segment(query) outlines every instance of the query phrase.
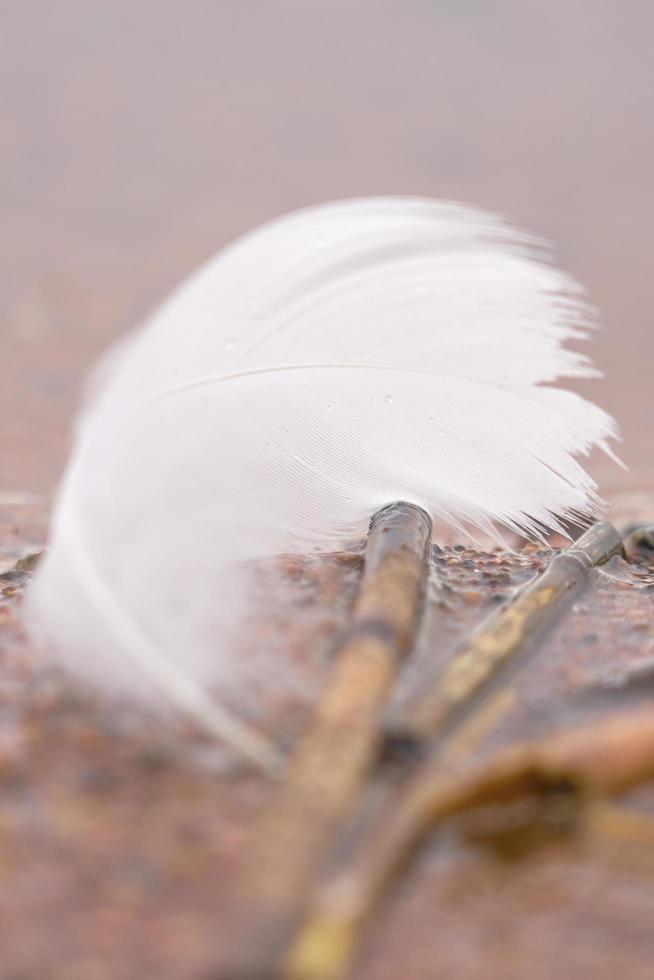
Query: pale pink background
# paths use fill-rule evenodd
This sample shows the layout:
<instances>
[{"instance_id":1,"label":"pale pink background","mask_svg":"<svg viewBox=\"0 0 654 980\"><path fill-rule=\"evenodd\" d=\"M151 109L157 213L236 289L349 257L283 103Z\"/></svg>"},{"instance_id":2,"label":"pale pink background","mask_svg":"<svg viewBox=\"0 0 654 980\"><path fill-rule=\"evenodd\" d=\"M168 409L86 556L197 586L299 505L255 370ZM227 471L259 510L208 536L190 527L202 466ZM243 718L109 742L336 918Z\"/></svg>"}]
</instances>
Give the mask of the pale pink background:
<instances>
[{"instance_id":1,"label":"pale pink background","mask_svg":"<svg viewBox=\"0 0 654 980\"><path fill-rule=\"evenodd\" d=\"M390 192L426 194L477 202L556 240L561 263L586 282L608 325L594 351L609 380L591 388L595 397L619 417L625 434L624 456L632 471L627 477L600 462L594 465L605 492L652 487L652 284L654 186L653 75L654 4L645 0L440 0L4 0L0 13L0 269L0 492L50 492L66 455L68 428L84 368L109 338L127 329L199 262L238 233L284 210L329 198Z\"/></svg>"}]
</instances>

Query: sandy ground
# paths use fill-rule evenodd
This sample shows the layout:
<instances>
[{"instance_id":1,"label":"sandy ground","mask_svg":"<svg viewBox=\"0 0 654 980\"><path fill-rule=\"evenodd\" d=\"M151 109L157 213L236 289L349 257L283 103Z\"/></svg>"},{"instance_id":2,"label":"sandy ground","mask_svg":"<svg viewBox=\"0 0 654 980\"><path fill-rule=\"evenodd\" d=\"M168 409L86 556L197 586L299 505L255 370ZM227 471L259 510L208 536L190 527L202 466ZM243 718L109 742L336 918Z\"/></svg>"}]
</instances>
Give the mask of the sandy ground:
<instances>
[{"instance_id":1,"label":"sandy ground","mask_svg":"<svg viewBox=\"0 0 654 980\"><path fill-rule=\"evenodd\" d=\"M652 132L651 3L608 0L445 3L335 2L327 4L136 0L7 0L0 13L0 161L0 266L0 571L44 542L51 495L67 452L71 420L85 370L101 348L132 325L194 266L241 231L285 210L320 200L371 193L415 193L472 201L556 240L561 263L584 281L606 324L593 349L608 378L582 387L617 416L623 428L626 473L598 459L591 463L604 495L647 518L654 484L651 450L653 333L650 324L654 143ZM23 638L18 620L22 583L0 601L0 980L218 979L225 914L251 820L267 798L268 785L246 773L226 774L221 756L190 731L172 735L74 695ZM651 977L654 863L642 840L617 841L609 835L561 843L510 865L473 848L437 846L425 857L372 930L352 976L369 980L438 978ZM522 677L515 713L487 745L586 716L572 695L604 669L654 656L650 585L616 566L563 624ZM275 567L267 617L253 628L275 654L298 662L308 691L321 686L335 632L346 616L358 575L356 557ZM449 598L433 587L431 645L440 657L492 607L544 559L532 552L484 579L483 557L451 554ZM289 743L306 718L306 698L280 690L262 706L263 723ZM652 813L651 794L642 791L629 802L636 813Z\"/></svg>"}]
</instances>

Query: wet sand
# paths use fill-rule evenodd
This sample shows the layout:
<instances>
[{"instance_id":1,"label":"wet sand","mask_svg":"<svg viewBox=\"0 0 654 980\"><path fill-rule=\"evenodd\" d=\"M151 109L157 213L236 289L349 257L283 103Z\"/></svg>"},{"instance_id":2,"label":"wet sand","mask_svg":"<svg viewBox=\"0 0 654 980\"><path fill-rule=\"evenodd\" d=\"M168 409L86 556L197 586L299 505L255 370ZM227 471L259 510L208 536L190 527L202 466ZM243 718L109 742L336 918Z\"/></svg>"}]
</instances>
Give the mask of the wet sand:
<instances>
[{"instance_id":1,"label":"wet sand","mask_svg":"<svg viewBox=\"0 0 654 980\"><path fill-rule=\"evenodd\" d=\"M0 250L0 570L43 543L51 494L66 455L72 416L86 368L108 341L128 329L192 268L235 235L278 213L319 200L370 193L416 193L475 202L555 240L561 264L584 281L606 324L592 351L608 378L581 387L620 419L628 473L599 458L591 463L604 495L619 502L615 515L647 517L654 494L652 364L654 337L650 322L654 150L651 48L654 8L646 2L550 2L333 2L328 4L137 0L8 0L0 14L0 96L5 104L0 131ZM175 736L77 695L26 642L19 621L22 583L0 596L0 980L127 980L146 975L168 980L217 980L232 890L253 818L267 798L267 782L244 773L225 774L222 756L191 732ZM360 980L578 977L582 980L652 976L652 864L645 828L620 839L620 821L580 840L558 840L524 860L506 862L482 849L448 842L425 855L371 929L353 973ZM635 580L617 560L576 607L517 681L515 709L485 747L588 719L588 706L576 696L605 672L646 663L653 653L650 579ZM265 614L249 633L275 657L290 657L303 683L261 702L261 723L288 745L302 726L355 590L361 554L281 561L264 570ZM500 600L541 567L548 556L531 545L522 555L444 551L430 595L427 646L442 658ZM649 789L627 801L648 825L654 806Z\"/></svg>"}]
</instances>

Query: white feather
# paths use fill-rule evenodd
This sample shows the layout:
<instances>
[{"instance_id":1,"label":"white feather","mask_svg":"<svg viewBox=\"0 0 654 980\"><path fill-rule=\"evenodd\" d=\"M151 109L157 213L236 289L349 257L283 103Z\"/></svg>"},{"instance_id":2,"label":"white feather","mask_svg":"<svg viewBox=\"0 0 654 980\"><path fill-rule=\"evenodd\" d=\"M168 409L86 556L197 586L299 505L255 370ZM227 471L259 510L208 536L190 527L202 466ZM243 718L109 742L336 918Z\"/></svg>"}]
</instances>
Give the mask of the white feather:
<instances>
[{"instance_id":1,"label":"white feather","mask_svg":"<svg viewBox=\"0 0 654 980\"><path fill-rule=\"evenodd\" d=\"M207 690L238 691L245 683L231 635L243 607L242 560L336 543L364 530L373 511L396 498L415 502L437 517L483 527L492 521L533 533L597 510L596 486L574 457L615 437L614 423L603 411L572 393L538 385L565 376L593 376L588 359L563 347L566 339L584 337L594 317L573 280L541 262L543 244L502 224L497 218L459 205L407 198L345 201L298 212L263 227L229 247L196 273L139 332L119 346L97 371L53 518L50 549L30 596L32 617L73 673L116 693L147 697L159 686L207 721L213 709Z\"/></svg>"}]
</instances>

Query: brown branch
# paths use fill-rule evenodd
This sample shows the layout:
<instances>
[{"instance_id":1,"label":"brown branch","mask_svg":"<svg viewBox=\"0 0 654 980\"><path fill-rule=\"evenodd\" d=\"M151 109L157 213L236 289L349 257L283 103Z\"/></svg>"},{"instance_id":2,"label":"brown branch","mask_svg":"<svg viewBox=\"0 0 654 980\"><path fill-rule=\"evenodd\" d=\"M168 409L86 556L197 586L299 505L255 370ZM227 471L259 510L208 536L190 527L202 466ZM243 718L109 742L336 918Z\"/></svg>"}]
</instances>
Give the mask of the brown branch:
<instances>
[{"instance_id":1,"label":"brown branch","mask_svg":"<svg viewBox=\"0 0 654 980\"><path fill-rule=\"evenodd\" d=\"M592 526L571 548L555 557L543 574L506 607L493 615L457 653L429 691L386 735L391 747L398 737L406 751L406 738L417 747L429 745L427 761L413 765L413 774L391 782L382 775L368 794L372 802L366 813L363 808L340 862L340 868L356 867L361 853L365 855L379 837L382 852L402 851L401 843L419 820L423 789L438 779L447 787L452 779L445 771L445 764L464 757L513 702L514 692L506 684L506 672L515 666L557 620L587 582L590 570L623 550L620 535L610 523ZM352 941L367 901L383 891L388 876L382 859L376 877L372 864L369 871L370 890L358 894L351 889L352 878L347 870L336 876L336 883L326 891L336 910L340 902L345 910L353 902L357 910L352 916L337 914L338 931L345 921L348 925L339 942L324 924L331 922L330 916L319 916L300 936L289 956L289 976L314 977L308 966L314 957L320 960ZM327 977L340 975L326 971Z\"/></svg>"},{"instance_id":2,"label":"brown branch","mask_svg":"<svg viewBox=\"0 0 654 980\"><path fill-rule=\"evenodd\" d=\"M321 895L325 900L295 943L291 942L304 917L311 888L347 817L356 806L356 795L379 747L378 718L400 659L410 647L421 602L426 567L427 519L418 509L396 504L376 517L369 537L365 576L352 622L342 643L330 686L319 705L311 729L299 747L282 788L260 828L242 889L243 931L231 976L315 978L339 976L360 921L394 874L396 858L412 851L414 838L425 824L424 795L437 779L443 792L451 783L443 774L443 758L457 755L507 708L509 689L496 685L533 640L541 636L586 583L589 570L622 550L620 536L610 524L596 525L566 552L556 557L543 575L496 615L462 648L403 728L424 745L433 734L442 736L429 761L413 765L415 775L396 789L382 774L365 798L374 805L359 810L358 825L339 855L341 867L356 869L363 860L365 872L360 879L348 868ZM409 532L411 541L385 539L388 520L402 536Z\"/></svg>"},{"instance_id":3,"label":"brown branch","mask_svg":"<svg viewBox=\"0 0 654 980\"><path fill-rule=\"evenodd\" d=\"M465 645L460 648L442 673L420 701L409 708L402 717L390 720L389 729L403 738L409 736L419 740L446 735L477 710L500 673L510 666L514 666L555 623L560 615L572 602L587 581L589 571L623 551L620 535L609 522L595 524L571 547L554 557L547 569L513 601L489 618Z\"/></svg>"},{"instance_id":4,"label":"brown branch","mask_svg":"<svg viewBox=\"0 0 654 980\"><path fill-rule=\"evenodd\" d=\"M380 714L400 662L410 650L421 613L429 563L431 520L422 510L410 504L396 503L379 512L372 520L367 543L363 577L350 624L341 639L328 687L316 708L310 727L296 750L283 781L254 836L251 858L244 872L239 903L242 915L235 942L236 948L229 977L274 977L285 948L305 911L312 880L333 843L335 831L354 802L357 793L379 750Z\"/></svg>"},{"instance_id":5,"label":"brown branch","mask_svg":"<svg viewBox=\"0 0 654 980\"><path fill-rule=\"evenodd\" d=\"M528 798L541 798L564 787L582 796L612 797L654 777L654 713L651 709L614 718L599 728L596 724L502 751L458 777L447 776L437 760L425 764L417 771L391 820L381 824L377 833L367 840L349 866L340 871L319 890L307 920L289 954L285 976L296 980L334 980L342 976L351 958L360 927L398 872L403 868L429 832L449 818L488 805L511 804Z\"/></svg>"}]
</instances>

